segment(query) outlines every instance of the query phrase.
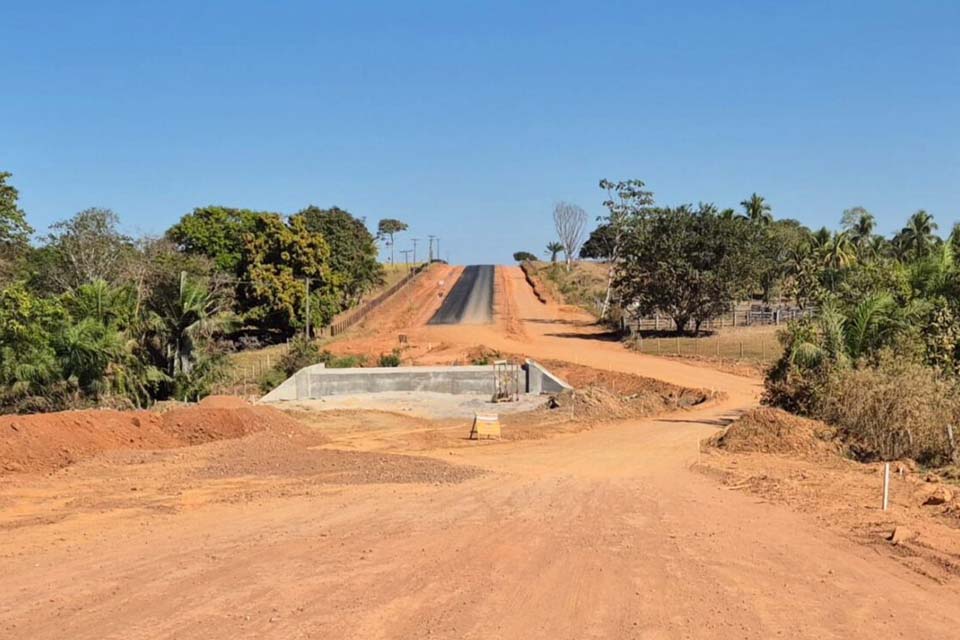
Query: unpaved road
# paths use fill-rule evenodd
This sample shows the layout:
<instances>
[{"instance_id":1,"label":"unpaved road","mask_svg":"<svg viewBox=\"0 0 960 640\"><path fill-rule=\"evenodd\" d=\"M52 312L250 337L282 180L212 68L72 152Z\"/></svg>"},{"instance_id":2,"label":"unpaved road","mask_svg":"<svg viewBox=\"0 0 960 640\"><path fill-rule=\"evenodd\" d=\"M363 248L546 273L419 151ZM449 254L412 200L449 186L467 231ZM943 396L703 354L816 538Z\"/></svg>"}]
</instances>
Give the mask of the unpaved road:
<instances>
[{"instance_id":1,"label":"unpaved road","mask_svg":"<svg viewBox=\"0 0 960 640\"><path fill-rule=\"evenodd\" d=\"M480 467L488 472L458 484L318 485L310 477L290 479L279 464L274 477L212 479L181 494L170 490L161 471L140 471L150 481L137 499L93 502L83 498L95 483L80 469L62 478L4 487L0 558L5 596L0 602L0 637L19 638L742 638L954 638L960 629L960 590L954 583L937 584L883 555L828 532L805 516L724 488L688 468L696 460L698 440L757 399L759 381L629 352L595 332L577 312L539 304L531 295L517 269L498 269L499 316L495 325L474 327L418 326L404 329L414 341L449 344L486 344L502 350L632 372L724 392L726 400L653 419L621 422L546 440L434 451L437 459ZM78 516L23 519L23 512L43 500L57 504L56 515L76 504ZM376 432L370 433L369 447L379 446Z\"/></svg>"},{"instance_id":2,"label":"unpaved road","mask_svg":"<svg viewBox=\"0 0 960 640\"><path fill-rule=\"evenodd\" d=\"M493 315L494 271L493 265L476 265L466 267L444 300L440 308L428 323L432 325L481 324L491 323Z\"/></svg>"}]
</instances>

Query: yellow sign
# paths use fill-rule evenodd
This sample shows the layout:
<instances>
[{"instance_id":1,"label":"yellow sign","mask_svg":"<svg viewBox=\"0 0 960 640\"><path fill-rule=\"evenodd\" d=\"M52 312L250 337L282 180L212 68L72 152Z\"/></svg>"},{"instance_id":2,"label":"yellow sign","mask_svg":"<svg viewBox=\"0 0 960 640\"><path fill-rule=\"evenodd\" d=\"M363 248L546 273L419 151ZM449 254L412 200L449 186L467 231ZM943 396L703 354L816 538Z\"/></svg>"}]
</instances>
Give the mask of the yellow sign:
<instances>
[{"instance_id":1,"label":"yellow sign","mask_svg":"<svg viewBox=\"0 0 960 640\"><path fill-rule=\"evenodd\" d=\"M475 414L475 417L470 435L470 439L479 439L480 437L491 438L495 438L499 439L501 435L501 427L497 415L493 415Z\"/></svg>"}]
</instances>

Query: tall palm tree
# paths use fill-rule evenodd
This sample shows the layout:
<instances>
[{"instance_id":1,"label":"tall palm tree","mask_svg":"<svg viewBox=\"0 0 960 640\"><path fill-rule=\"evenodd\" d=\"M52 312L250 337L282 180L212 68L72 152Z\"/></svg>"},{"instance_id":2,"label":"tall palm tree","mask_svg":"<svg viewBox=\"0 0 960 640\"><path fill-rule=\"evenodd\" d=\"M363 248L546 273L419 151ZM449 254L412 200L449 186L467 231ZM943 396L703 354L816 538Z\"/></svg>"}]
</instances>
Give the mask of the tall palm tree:
<instances>
[{"instance_id":1,"label":"tall palm tree","mask_svg":"<svg viewBox=\"0 0 960 640\"><path fill-rule=\"evenodd\" d=\"M902 256L918 259L929 255L932 249L937 243L938 239L934 232L938 227L932 216L924 210L919 210L908 219L907 225L897 234L897 240L901 247Z\"/></svg>"},{"instance_id":2,"label":"tall palm tree","mask_svg":"<svg viewBox=\"0 0 960 640\"><path fill-rule=\"evenodd\" d=\"M821 246L821 260L823 265L827 268L835 270L839 270L849 266L856 260L856 250L847 232L839 232L834 234L825 244Z\"/></svg>"},{"instance_id":3,"label":"tall palm tree","mask_svg":"<svg viewBox=\"0 0 960 640\"><path fill-rule=\"evenodd\" d=\"M159 325L167 343L168 373L174 375L190 371L193 364L193 354L196 342L204 330L212 329L219 319L220 309L220 301L203 282L187 277L186 273L182 273L177 291L174 296L161 301L155 311Z\"/></svg>"},{"instance_id":4,"label":"tall palm tree","mask_svg":"<svg viewBox=\"0 0 960 640\"><path fill-rule=\"evenodd\" d=\"M547 244L546 249L550 255L550 259L552 263L556 263L558 254L564 250L564 246L558 241L554 241Z\"/></svg>"},{"instance_id":5,"label":"tall palm tree","mask_svg":"<svg viewBox=\"0 0 960 640\"><path fill-rule=\"evenodd\" d=\"M869 250L876 226L876 218L868 211L862 207L855 207L845 210L841 222L843 227L849 235L850 241L856 249L860 257L864 257Z\"/></svg>"},{"instance_id":6,"label":"tall palm tree","mask_svg":"<svg viewBox=\"0 0 960 640\"><path fill-rule=\"evenodd\" d=\"M744 207L745 213L745 217L751 222L756 224L765 225L771 223L773 219L770 206L763 197L754 192L748 199L739 203Z\"/></svg>"}]
</instances>

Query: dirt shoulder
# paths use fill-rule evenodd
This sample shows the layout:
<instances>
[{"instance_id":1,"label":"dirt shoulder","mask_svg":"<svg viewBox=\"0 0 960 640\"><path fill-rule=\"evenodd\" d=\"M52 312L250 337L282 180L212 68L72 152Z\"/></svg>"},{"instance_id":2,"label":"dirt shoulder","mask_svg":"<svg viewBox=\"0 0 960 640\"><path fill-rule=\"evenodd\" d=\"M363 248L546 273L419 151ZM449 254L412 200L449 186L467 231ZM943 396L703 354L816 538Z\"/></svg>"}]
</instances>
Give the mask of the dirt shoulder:
<instances>
[{"instance_id":1,"label":"dirt shoulder","mask_svg":"<svg viewBox=\"0 0 960 640\"><path fill-rule=\"evenodd\" d=\"M697 470L720 480L727 489L744 492L770 502L784 504L813 518L823 526L895 560L915 572L943 583L960 578L960 486L951 484L931 473L920 471L912 463L894 463L890 493L890 509L881 510L883 463L863 464L846 457L831 428L819 422L796 417L776 409L762 408L749 413L730 426L727 431L706 441Z\"/></svg>"}]
</instances>

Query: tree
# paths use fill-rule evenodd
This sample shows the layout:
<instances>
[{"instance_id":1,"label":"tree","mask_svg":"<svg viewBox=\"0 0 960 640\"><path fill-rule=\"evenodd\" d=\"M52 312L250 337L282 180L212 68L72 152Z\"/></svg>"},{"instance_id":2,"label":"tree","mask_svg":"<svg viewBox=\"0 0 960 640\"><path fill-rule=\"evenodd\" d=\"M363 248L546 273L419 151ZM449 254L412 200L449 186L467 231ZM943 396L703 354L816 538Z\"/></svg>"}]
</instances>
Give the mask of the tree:
<instances>
[{"instance_id":1,"label":"tree","mask_svg":"<svg viewBox=\"0 0 960 640\"><path fill-rule=\"evenodd\" d=\"M346 211L335 206L328 209L321 209L311 205L297 213L295 217L302 217L306 228L310 232L322 235L330 249L330 262L331 276L338 288L342 289L343 295L341 306L345 308L359 301L363 294L375 286L383 282L383 268L377 259L378 253L375 238L368 230L363 222Z\"/></svg>"},{"instance_id":2,"label":"tree","mask_svg":"<svg viewBox=\"0 0 960 640\"><path fill-rule=\"evenodd\" d=\"M513 254L513 259L517 262L536 261L537 259L536 255L526 251L518 251Z\"/></svg>"},{"instance_id":3,"label":"tree","mask_svg":"<svg viewBox=\"0 0 960 640\"><path fill-rule=\"evenodd\" d=\"M564 251L566 264L569 269L583 241L584 229L587 219L587 214L582 208L576 205L564 202L559 202L554 207L553 216L556 232Z\"/></svg>"},{"instance_id":4,"label":"tree","mask_svg":"<svg viewBox=\"0 0 960 640\"><path fill-rule=\"evenodd\" d=\"M629 223L635 231L643 229L645 219L654 202L653 192L645 190L645 183L638 179L614 182L606 179L601 179L598 186L608 194L602 205L608 210L608 214L598 219L610 228L613 240L610 249L609 264L604 299L600 313L600 320L605 320L610 309L615 275L619 266L624 237Z\"/></svg>"},{"instance_id":5,"label":"tree","mask_svg":"<svg viewBox=\"0 0 960 640\"><path fill-rule=\"evenodd\" d=\"M211 258L219 269L225 272L239 275L238 270L242 257L244 245L244 236L255 228L257 217L268 214L262 212L217 206L209 206L195 209L189 214L185 215L172 227L166 233L167 238L174 242L182 251Z\"/></svg>"},{"instance_id":6,"label":"tree","mask_svg":"<svg viewBox=\"0 0 960 640\"><path fill-rule=\"evenodd\" d=\"M245 244L240 269L248 278L238 285L237 296L244 319L264 331L272 332L282 337L289 337L299 328L304 327L308 308L311 326L321 326L338 311L341 294L335 287L329 266L330 250L323 236L309 231L303 217L293 217L287 225L278 214L258 216L253 230L244 235Z\"/></svg>"},{"instance_id":7,"label":"tree","mask_svg":"<svg viewBox=\"0 0 960 640\"><path fill-rule=\"evenodd\" d=\"M389 244L391 248L391 263L393 265L395 256L394 252L395 242L395 234L400 233L408 229L408 225L406 223L396 219L381 219L378 224L378 237L383 238L389 237Z\"/></svg>"},{"instance_id":8,"label":"tree","mask_svg":"<svg viewBox=\"0 0 960 640\"><path fill-rule=\"evenodd\" d=\"M560 242L552 241L546 245L546 253L549 254L551 263L556 263L558 254L564 250L564 246Z\"/></svg>"},{"instance_id":9,"label":"tree","mask_svg":"<svg viewBox=\"0 0 960 640\"><path fill-rule=\"evenodd\" d=\"M870 250L876 223L875 217L863 207L857 206L844 210L841 220L841 226L847 233L851 242L856 249L859 257L863 258Z\"/></svg>"},{"instance_id":10,"label":"tree","mask_svg":"<svg viewBox=\"0 0 960 640\"><path fill-rule=\"evenodd\" d=\"M740 203L744 209L746 219L755 224L764 225L771 223L773 219L770 205L766 202L764 198L756 193L753 193L750 197Z\"/></svg>"},{"instance_id":11,"label":"tree","mask_svg":"<svg viewBox=\"0 0 960 640\"><path fill-rule=\"evenodd\" d=\"M749 249L754 237L747 224L719 216L713 206L701 204L697 209L688 205L672 208L661 208L648 210L644 217L631 219L624 234L622 253L615 284L624 305L631 307L638 316L656 312L664 313L673 319L679 332L684 332L692 320L698 332L702 323L729 309L732 304L749 290L753 257Z\"/></svg>"},{"instance_id":12,"label":"tree","mask_svg":"<svg viewBox=\"0 0 960 640\"><path fill-rule=\"evenodd\" d=\"M907 225L895 236L894 242L902 259L918 259L929 255L930 251L940 240L934 233L938 226L932 216L923 210L919 210L908 219Z\"/></svg>"},{"instance_id":13,"label":"tree","mask_svg":"<svg viewBox=\"0 0 960 640\"><path fill-rule=\"evenodd\" d=\"M90 208L77 213L70 219L53 224L38 257L44 272L40 278L56 290L66 291L97 280L103 280L112 285L121 284L127 279L129 266L136 253L133 240L118 230L119 218L112 210L99 208Z\"/></svg>"},{"instance_id":14,"label":"tree","mask_svg":"<svg viewBox=\"0 0 960 640\"><path fill-rule=\"evenodd\" d=\"M0 281L8 276L13 264L22 254L28 246L27 242L34 231L27 222L24 212L18 206L19 191L11 185L7 184L7 179L13 175L6 172L0 172Z\"/></svg>"},{"instance_id":15,"label":"tree","mask_svg":"<svg viewBox=\"0 0 960 640\"><path fill-rule=\"evenodd\" d=\"M612 225L608 223L603 223L591 232L588 238L584 243L580 250L580 258L584 259L607 260L612 259L616 242L616 232Z\"/></svg>"},{"instance_id":16,"label":"tree","mask_svg":"<svg viewBox=\"0 0 960 640\"><path fill-rule=\"evenodd\" d=\"M746 249L754 254L752 260L755 271L755 277L764 301L769 303L774 301L774 293L778 291L790 275L794 257L802 245L809 242L810 231L796 220L784 219L763 226L753 225L745 233L753 233L755 239ZM720 218L725 219L736 219L731 216L725 216L721 211ZM744 219L739 219L740 223L744 223Z\"/></svg>"}]
</instances>

